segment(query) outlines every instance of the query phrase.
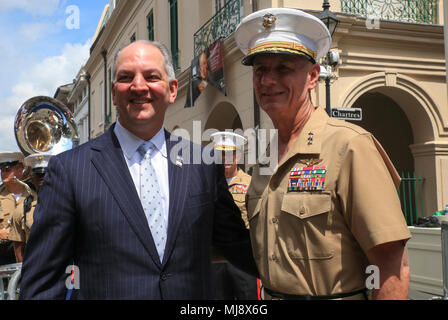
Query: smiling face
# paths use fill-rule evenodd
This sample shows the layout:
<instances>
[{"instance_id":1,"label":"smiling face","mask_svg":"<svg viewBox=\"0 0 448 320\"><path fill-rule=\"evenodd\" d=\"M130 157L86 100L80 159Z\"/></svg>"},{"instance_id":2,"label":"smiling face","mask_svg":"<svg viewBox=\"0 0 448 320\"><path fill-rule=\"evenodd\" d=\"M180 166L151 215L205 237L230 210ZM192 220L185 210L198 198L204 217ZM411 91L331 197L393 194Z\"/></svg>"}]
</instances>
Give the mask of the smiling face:
<instances>
[{"instance_id":1,"label":"smiling face","mask_svg":"<svg viewBox=\"0 0 448 320\"><path fill-rule=\"evenodd\" d=\"M163 56L159 49L153 45L146 43L133 43L122 50L117 59L116 66L116 74L115 81L112 85L112 96L114 104L118 107L119 119L121 125L142 139L147 140L160 130L164 121L165 112L169 104L174 103L177 93L177 80L169 81L166 70Z\"/></svg>"},{"instance_id":2,"label":"smiling face","mask_svg":"<svg viewBox=\"0 0 448 320\"><path fill-rule=\"evenodd\" d=\"M276 117L294 117L302 105L306 104L310 100L309 93L316 86L320 70L319 64L313 64L305 58L290 55L278 54L262 54L255 57L253 61L253 81L256 98L260 106L271 118Z\"/></svg>"},{"instance_id":3,"label":"smiling face","mask_svg":"<svg viewBox=\"0 0 448 320\"><path fill-rule=\"evenodd\" d=\"M236 153L236 151L222 151L222 162L224 166L226 179L232 178L232 177L236 176L238 169Z\"/></svg>"}]
</instances>

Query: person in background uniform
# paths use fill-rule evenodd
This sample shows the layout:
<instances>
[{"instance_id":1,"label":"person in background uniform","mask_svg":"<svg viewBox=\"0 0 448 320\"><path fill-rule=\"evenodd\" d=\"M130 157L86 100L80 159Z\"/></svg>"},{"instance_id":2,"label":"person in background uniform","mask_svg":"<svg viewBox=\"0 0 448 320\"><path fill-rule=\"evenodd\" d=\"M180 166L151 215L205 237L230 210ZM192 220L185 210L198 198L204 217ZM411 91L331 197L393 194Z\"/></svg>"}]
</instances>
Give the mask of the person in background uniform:
<instances>
[{"instance_id":1,"label":"person in background uniform","mask_svg":"<svg viewBox=\"0 0 448 320\"><path fill-rule=\"evenodd\" d=\"M11 229L9 235L9 240L13 241L15 254L17 262L22 262L25 246L28 239L31 227L33 223L33 216L35 207L37 203L37 194L33 192L29 195L25 199L22 213L18 210L14 211L11 222ZM27 156L24 160L24 166L31 168L31 179L37 193L42 185L45 173L45 169L51 156L48 154L34 154Z\"/></svg>"},{"instance_id":2,"label":"person in background uniform","mask_svg":"<svg viewBox=\"0 0 448 320\"><path fill-rule=\"evenodd\" d=\"M243 19L235 34L236 43L245 56L241 63L253 67L253 85L258 103L271 119L278 132L278 164L271 175L260 175L264 171L260 164L255 166L247 194L248 216L254 254L264 288L264 299L366 299L366 285L371 289L372 299L407 299L410 274L405 252L405 243L410 237L397 194L400 178L380 144L371 134L358 126L328 117L324 109L313 105L310 94L317 84L320 71L317 61L327 53L331 43L331 37L325 25L316 17L296 9L272 8L252 13ZM379 283L367 281L366 267L375 265Z\"/></svg>"},{"instance_id":3,"label":"person in background uniform","mask_svg":"<svg viewBox=\"0 0 448 320\"><path fill-rule=\"evenodd\" d=\"M1 178L4 183L0 189L0 265L15 263L16 259L14 252L13 245L9 238L12 217L15 212L23 213L23 204L25 199L28 194L24 186L15 179L23 179L23 154L19 152L2 152L0 155L0 160Z\"/></svg>"},{"instance_id":4,"label":"person in background uniform","mask_svg":"<svg viewBox=\"0 0 448 320\"><path fill-rule=\"evenodd\" d=\"M238 167L238 162L241 157L241 147L245 144L246 140L243 136L229 132L218 132L211 135L214 142L214 149L221 153L221 160L224 165L226 178L230 193L231 193L236 204L240 210L242 218L245 223L247 230L249 227L245 202L245 196L250 183L251 177ZM215 290L215 299L222 300L257 300L257 278L239 269L215 253L213 259L213 267Z\"/></svg>"}]
</instances>

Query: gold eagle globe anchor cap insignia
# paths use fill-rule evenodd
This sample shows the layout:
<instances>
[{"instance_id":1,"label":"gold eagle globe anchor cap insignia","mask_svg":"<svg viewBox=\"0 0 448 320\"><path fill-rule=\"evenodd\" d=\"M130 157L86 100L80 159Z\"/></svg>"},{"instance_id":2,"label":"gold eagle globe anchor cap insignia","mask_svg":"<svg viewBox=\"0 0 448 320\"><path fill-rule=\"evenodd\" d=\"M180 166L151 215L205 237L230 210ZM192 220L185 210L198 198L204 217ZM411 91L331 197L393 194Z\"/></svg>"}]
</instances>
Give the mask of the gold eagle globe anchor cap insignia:
<instances>
[{"instance_id":1,"label":"gold eagle globe anchor cap insignia","mask_svg":"<svg viewBox=\"0 0 448 320\"><path fill-rule=\"evenodd\" d=\"M267 30L271 28L274 24L277 19L272 13L268 13L263 16L263 27Z\"/></svg>"}]
</instances>

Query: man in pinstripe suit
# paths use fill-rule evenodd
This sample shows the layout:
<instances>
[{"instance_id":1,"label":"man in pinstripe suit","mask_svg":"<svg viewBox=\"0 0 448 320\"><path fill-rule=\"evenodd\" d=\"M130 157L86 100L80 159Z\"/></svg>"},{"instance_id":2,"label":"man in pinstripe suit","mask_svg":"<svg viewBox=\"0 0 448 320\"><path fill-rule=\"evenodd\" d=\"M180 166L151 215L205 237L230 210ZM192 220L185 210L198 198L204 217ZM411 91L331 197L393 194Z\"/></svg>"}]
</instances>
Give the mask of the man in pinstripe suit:
<instances>
[{"instance_id":1,"label":"man in pinstripe suit","mask_svg":"<svg viewBox=\"0 0 448 320\"><path fill-rule=\"evenodd\" d=\"M181 162L185 158L192 158L193 146L190 142L172 136L163 127L166 108L175 101L178 84L175 78L170 56L166 49L158 43L139 41L131 44L120 51L116 57L112 95L119 112L119 119L104 135L68 152L52 157L41 191L33 225L25 254L22 272L21 299L64 299L66 291L67 267L73 263L78 267L79 287L71 296L76 299L211 299L211 245L215 246L228 260L251 273L257 273L253 260L249 236L239 213L227 188L223 167L215 164L190 164ZM165 222L160 228L166 243L159 247L159 235L155 234L142 196L141 169L145 165L139 152L140 146L149 141L152 147L150 162L154 168L161 204L156 209ZM176 142L188 147L173 153Z\"/></svg>"}]
</instances>

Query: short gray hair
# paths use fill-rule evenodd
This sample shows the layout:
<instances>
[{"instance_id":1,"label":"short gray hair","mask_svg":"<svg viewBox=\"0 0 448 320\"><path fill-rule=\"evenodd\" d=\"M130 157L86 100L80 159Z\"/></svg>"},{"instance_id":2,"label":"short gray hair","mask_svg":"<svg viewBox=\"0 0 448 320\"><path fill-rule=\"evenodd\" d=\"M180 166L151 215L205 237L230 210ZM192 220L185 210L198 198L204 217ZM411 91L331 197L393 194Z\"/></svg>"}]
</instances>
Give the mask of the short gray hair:
<instances>
[{"instance_id":1,"label":"short gray hair","mask_svg":"<svg viewBox=\"0 0 448 320\"><path fill-rule=\"evenodd\" d=\"M161 43L156 41L142 40L138 40L121 48L117 51L114 57L114 62L112 68L113 82L116 83L116 72L118 56L119 56L123 49L135 43L143 43L154 46L159 49L162 54L164 61L165 70L167 74L169 83L170 82L175 79L175 74L170 51L166 46Z\"/></svg>"}]
</instances>

